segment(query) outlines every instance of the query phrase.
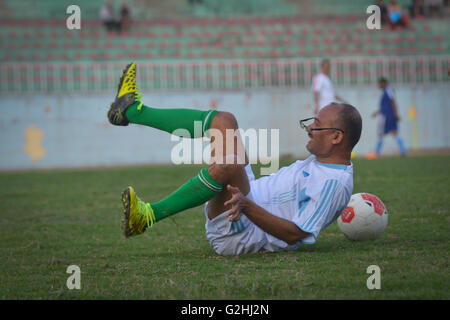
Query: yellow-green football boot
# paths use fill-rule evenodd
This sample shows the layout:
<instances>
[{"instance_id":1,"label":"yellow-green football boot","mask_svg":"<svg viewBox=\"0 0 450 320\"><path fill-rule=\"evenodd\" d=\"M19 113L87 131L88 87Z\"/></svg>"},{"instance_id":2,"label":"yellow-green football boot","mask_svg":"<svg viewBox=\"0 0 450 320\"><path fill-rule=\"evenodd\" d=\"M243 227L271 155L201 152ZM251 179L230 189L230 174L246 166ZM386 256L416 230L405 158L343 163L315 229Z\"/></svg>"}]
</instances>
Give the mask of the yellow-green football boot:
<instances>
[{"instance_id":1,"label":"yellow-green football boot","mask_svg":"<svg viewBox=\"0 0 450 320\"><path fill-rule=\"evenodd\" d=\"M125 216L122 222L122 227L125 237L135 236L143 233L147 228L151 228L155 222L155 217L152 209L149 203L146 203L140 200L136 195L132 187L128 187L123 191L122 196L122 201L124 216Z\"/></svg>"},{"instance_id":2,"label":"yellow-green football boot","mask_svg":"<svg viewBox=\"0 0 450 320\"><path fill-rule=\"evenodd\" d=\"M123 126L127 126L129 122L125 115L127 108L132 105L141 100L141 95L138 90L136 82L136 63L132 63L127 65L123 72L119 82L117 96L116 94L115 102L111 103L109 111L107 113L108 118L110 123L114 125ZM142 101L138 107L138 108L139 110L142 105Z\"/></svg>"}]
</instances>

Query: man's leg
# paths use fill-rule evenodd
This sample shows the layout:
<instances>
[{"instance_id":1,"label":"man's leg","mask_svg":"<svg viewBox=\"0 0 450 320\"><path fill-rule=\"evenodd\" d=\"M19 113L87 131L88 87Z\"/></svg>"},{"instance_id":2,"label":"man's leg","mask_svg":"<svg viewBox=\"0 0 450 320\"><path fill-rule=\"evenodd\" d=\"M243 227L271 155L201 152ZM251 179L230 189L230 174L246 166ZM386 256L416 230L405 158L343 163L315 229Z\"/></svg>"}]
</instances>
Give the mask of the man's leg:
<instances>
[{"instance_id":1,"label":"man's leg","mask_svg":"<svg viewBox=\"0 0 450 320\"><path fill-rule=\"evenodd\" d=\"M377 140L376 150L375 152L377 157L380 156L381 152L381 150L383 142L383 137L384 136L380 135L378 141Z\"/></svg>"},{"instance_id":2,"label":"man's leg","mask_svg":"<svg viewBox=\"0 0 450 320\"><path fill-rule=\"evenodd\" d=\"M109 122L114 125L121 126L128 126L129 122L148 126L165 131L172 134L178 129L184 129L178 131L180 136L193 138L202 137L210 126L213 118L217 111L213 110L204 111L189 109L165 109L151 108L143 105L141 101L141 95L138 90L136 82L136 74L137 72L135 63L130 63L124 70L119 82L118 91L115 100L111 105L107 114Z\"/></svg>"},{"instance_id":3,"label":"man's leg","mask_svg":"<svg viewBox=\"0 0 450 320\"><path fill-rule=\"evenodd\" d=\"M154 108L136 103L128 108L125 113L127 120L131 123L144 125L173 134L177 129L184 129L187 134L177 134L180 136L194 138L196 138L204 136L206 131L210 128L212 120L217 111L213 110L204 111L184 108L164 109ZM196 128L196 123L197 121L198 128Z\"/></svg>"},{"instance_id":4,"label":"man's leg","mask_svg":"<svg viewBox=\"0 0 450 320\"><path fill-rule=\"evenodd\" d=\"M244 168L248 161L246 155L242 164L236 155L240 141L240 136L233 136L233 148L230 155L226 155L226 141L219 142L215 139L221 138L226 139L226 130L238 130L237 122L232 114L225 112L219 112L214 117L210 128L223 134L212 137L212 159L218 158L225 160L220 163L214 163L207 169L205 168L200 171L199 175L191 179L169 196L160 201L149 204L153 210L156 222L174 214L199 205L211 200L211 207L210 219L227 209L222 204L231 197L226 188L227 183L239 188L245 195L250 191L249 182ZM221 151L217 148L222 145Z\"/></svg>"},{"instance_id":5,"label":"man's leg","mask_svg":"<svg viewBox=\"0 0 450 320\"><path fill-rule=\"evenodd\" d=\"M384 136L390 132L391 131L390 124L387 118L385 116L379 129L378 135L378 139L375 152L377 158L378 157L380 156L383 143Z\"/></svg>"},{"instance_id":6,"label":"man's leg","mask_svg":"<svg viewBox=\"0 0 450 320\"><path fill-rule=\"evenodd\" d=\"M202 204L214 198L211 217L215 216L224 210L223 203L227 200L228 192L223 190L224 184L231 184L241 189L244 194L249 193L249 184L244 167L248 162L248 160L239 135L231 135L228 140L233 140L233 149L227 148L227 130L234 131L238 129L237 121L231 113L212 111L201 111L189 109L158 109L146 107L140 102L141 98L136 86L136 66L134 63L127 66L121 77L116 98L108 113L108 118L111 123L117 125L127 125L131 122L149 126L172 133L177 129L185 129L190 137L203 137L210 128L216 132L211 138L212 148L212 158L215 163L208 169L202 169L196 177L192 178L169 196L157 202L151 203L145 203L138 198L131 187L127 188L122 195L122 199L125 217L123 224L125 236L131 236L143 233L145 229L154 223L174 214ZM195 130L195 121L201 121L201 130ZM237 160L237 155L243 154L243 160Z\"/></svg>"},{"instance_id":7,"label":"man's leg","mask_svg":"<svg viewBox=\"0 0 450 320\"><path fill-rule=\"evenodd\" d=\"M224 206L224 203L232 197L226 187L229 184L240 189L243 194L247 195L250 191L250 184L244 167L249 163L247 155L241 139L239 135L233 135L233 141L226 141L227 135L226 131L231 130L235 132L239 129L237 121L231 113L223 112L219 112L214 118L211 124L211 129L216 130L220 133L219 137L212 136L211 142L212 150L211 157L214 162L208 169L209 174L225 187L213 198L208 202L208 218L212 219L230 208ZM228 150L232 154L227 154L227 142L233 146L233 150ZM222 141L215 140L222 137ZM243 160L239 157L243 155Z\"/></svg>"},{"instance_id":8,"label":"man's leg","mask_svg":"<svg viewBox=\"0 0 450 320\"><path fill-rule=\"evenodd\" d=\"M210 200L210 211L209 218L211 219L229 208L224 207L223 203L230 198L229 192L224 188L228 184L238 187L245 195L250 191L249 182L244 168L248 162L246 154L243 163L240 163L236 154L242 144L239 136L233 136L235 146L232 150L232 154L226 156L226 129L237 130L237 123L235 119L230 113L220 112L214 116L210 127L224 134L212 136L212 159L222 158L226 160L219 163L213 163L208 169L203 168L197 176L192 178L171 194L158 202L146 203L142 201L134 194L134 190L130 187L125 190L122 196L125 218L123 222L123 229L126 237L140 234L153 224L165 218L190 208L198 206ZM218 139L224 139L220 142Z\"/></svg>"},{"instance_id":9,"label":"man's leg","mask_svg":"<svg viewBox=\"0 0 450 320\"><path fill-rule=\"evenodd\" d=\"M400 150L401 155L404 156L406 155L406 150L404 146L404 144L402 138L398 135L398 131L394 130L396 131L392 131L393 134L396 140Z\"/></svg>"}]
</instances>

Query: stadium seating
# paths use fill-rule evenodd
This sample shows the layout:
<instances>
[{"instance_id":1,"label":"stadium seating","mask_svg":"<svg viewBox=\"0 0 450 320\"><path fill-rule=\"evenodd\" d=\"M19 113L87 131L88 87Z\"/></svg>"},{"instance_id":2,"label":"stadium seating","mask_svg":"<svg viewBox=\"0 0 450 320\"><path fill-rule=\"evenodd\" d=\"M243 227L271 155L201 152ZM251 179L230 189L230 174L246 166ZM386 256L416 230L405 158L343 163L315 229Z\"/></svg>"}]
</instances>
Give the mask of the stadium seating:
<instances>
[{"instance_id":1,"label":"stadium seating","mask_svg":"<svg viewBox=\"0 0 450 320\"><path fill-rule=\"evenodd\" d=\"M253 24L250 18L250 25L240 19L235 20L215 18L196 21L195 25L185 21L168 21L160 22L136 21L128 34L118 34L105 31L97 21L85 22L81 30L66 30L64 21L52 21L33 20L24 25L19 25L15 22L1 22L0 41L0 57L5 61L46 61L49 53L56 61L79 60L80 55L88 60L103 60L105 56L115 59L134 55L139 59L146 59L148 55L155 59L254 58L277 58L299 56L360 55L384 55L389 54L400 55L443 54L449 51L449 37L437 31L426 21L414 22L414 30L390 31L372 31L361 27L360 21L340 21L340 18L315 19L283 18L258 19L258 23Z\"/></svg>"},{"instance_id":2,"label":"stadium seating","mask_svg":"<svg viewBox=\"0 0 450 320\"><path fill-rule=\"evenodd\" d=\"M188 0L145 0L127 0L126 2L131 9L135 18L142 20L157 19L163 16L192 17L231 17L252 15L257 16L286 16L290 15L317 16L324 16L324 12L329 16L343 16L364 14L367 7L377 1L370 0L296 0L226 0L203 0L198 3L190 5ZM68 6L74 3L70 0L5 0L0 2L0 18L4 20L53 19L64 14ZM76 4L82 9L83 18L94 19L98 17L100 7L105 1L77 0ZM396 0L405 9L411 4L411 0ZM121 0L110 0L117 8L123 1Z\"/></svg>"},{"instance_id":3,"label":"stadium seating","mask_svg":"<svg viewBox=\"0 0 450 320\"><path fill-rule=\"evenodd\" d=\"M314 59L332 56L336 61L336 70L334 75L338 84L359 81L369 83L373 78L387 72L395 79L418 79L422 76L414 74L423 70L429 78L434 63L407 62L412 57L419 61L423 55L440 57L439 73L447 67L450 38L448 34L449 22L443 19L419 20L412 21L412 29L392 31L385 27L381 30L368 30L365 25L366 14L364 8L373 1L341 0L338 7L334 0L302 1L301 11L296 1L278 0L260 0L238 1L203 0L201 5L189 6L188 1L166 0L159 6L151 5L153 1L129 1L134 17L130 31L121 34L106 31L97 18L102 1L81 0L77 2L82 9L82 30L67 30L65 8L70 4L70 0L23 0L21 1L0 1L0 57L2 64L15 63L31 63L33 67L38 66L31 76L26 74L28 67L18 73L2 67L2 89L33 86L37 90L46 90L54 86L80 88L79 80L87 80L86 88L101 89L102 84L113 85L113 75L121 70L102 70L100 75L94 71L77 68L78 64L131 61L160 63L153 74L149 66L145 81L159 80L151 86L184 87L201 83L234 88L240 85L292 83L306 86L315 69L304 66ZM404 57L400 67L371 68L360 60L367 58L376 59L380 57ZM180 63L188 69L166 72L164 65L168 60L172 64ZM287 59L286 72L283 66L264 66L266 59L275 61ZM205 61L215 61L214 66L222 65L213 76L204 65ZM39 63L58 63L58 72L42 68ZM303 63L292 68L288 59L300 59ZM44 77L47 84L30 84L30 79L42 79ZM242 66L243 60L252 63L260 60L264 61L254 66ZM158 13L164 11L174 14L155 18ZM205 72L196 71L195 64L201 65ZM358 58L357 66L352 64L352 57ZM227 66L231 60L240 66ZM346 62L340 65L339 58ZM331 13L324 17L323 12ZM7 82L14 79L13 84Z\"/></svg>"}]
</instances>

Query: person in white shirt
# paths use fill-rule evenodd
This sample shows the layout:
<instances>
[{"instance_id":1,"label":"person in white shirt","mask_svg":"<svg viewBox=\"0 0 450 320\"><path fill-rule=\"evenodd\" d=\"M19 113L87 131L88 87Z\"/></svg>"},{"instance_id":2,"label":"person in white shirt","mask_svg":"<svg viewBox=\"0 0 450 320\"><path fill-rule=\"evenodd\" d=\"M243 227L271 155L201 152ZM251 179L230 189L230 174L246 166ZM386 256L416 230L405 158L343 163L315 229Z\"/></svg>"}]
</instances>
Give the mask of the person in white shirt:
<instances>
[{"instance_id":1,"label":"person in white shirt","mask_svg":"<svg viewBox=\"0 0 450 320\"><path fill-rule=\"evenodd\" d=\"M361 137L362 119L357 109L349 104L331 103L320 110L316 116L300 120L300 125L310 138L305 148L313 155L302 161L297 161L271 175L255 179L240 134L229 134L239 132L238 122L232 113L213 110L204 111L192 109L166 109L145 106L136 85L136 63L131 63L123 72L118 88L118 93L107 114L110 123L119 126L127 126L131 124L143 125L188 138L210 137L212 164L207 168L202 168L197 176L193 177L169 195L159 201L145 202L139 199L130 185L122 194L122 202L124 217L122 226L125 237L140 235L164 219L194 207L205 204L206 236L215 252L222 255L231 255L267 251L296 250L300 245L315 243L321 231L338 218L348 203L353 192L353 166L350 160L352 150ZM196 123L200 125L201 130L195 130ZM158 180L153 184L158 187Z\"/></svg>"},{"instance_id":2,"label":"person in white shirt","mask_svg":"<svg viewBox=\"0 0 450 320\"><path fill-rule=\"evenodd\" d=\"M321 61L320 66L321 72L315 75L312 80L312 87L314 102L314 114L317 114L321 108L333 102L338 101L348 104L348 102L343 99L336 94L332 83L329 77L330 71L330 62L327 58Z\"/></svg>"},{"instance_id":3,"label":"person in white shirt","mask_svg":"<svg viewBox=\"0 0 450 320\"><path fill-rule=\"evenodd\" d=\"M349 202L353 189L353 165L350 160L351 152L361 136L362 122L359 112L352 105L332 103L320 110L316 117L301 120L301 125L307 132L310 139L305 148L313 154L304 161L297 161L274 174L255 179L249 164L244 167L248 182L227 186L228 194L224 203L220 197L212 199L205 207L207 237L214 250L221 255L233 255L260 252L274 252L286 250L295 250L303 244L314 244L320 232L338 218ZM238 167L235 173L239 173Z\"/></svg>"}]
</instances>

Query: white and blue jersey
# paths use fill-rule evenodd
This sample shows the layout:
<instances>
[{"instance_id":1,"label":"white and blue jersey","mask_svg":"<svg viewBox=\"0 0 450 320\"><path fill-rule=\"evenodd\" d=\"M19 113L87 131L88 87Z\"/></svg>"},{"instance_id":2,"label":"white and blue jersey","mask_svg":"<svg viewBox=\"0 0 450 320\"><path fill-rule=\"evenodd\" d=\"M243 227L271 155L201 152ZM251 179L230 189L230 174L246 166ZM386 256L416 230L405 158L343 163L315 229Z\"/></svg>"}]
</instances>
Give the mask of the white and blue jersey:
<instances>
[{"instance_id":1,"label":"white and blue jersey","mask_svg":"<svg viewBox=\"0 0 450 320\"><path fill-rule=\"evenodd\" d=\"M277 173L256 179L249 164L245 168L250 184L250 191L247 197L272 214L293 222L309 235L294 245L289 245L285 242L267 233L257 226L243 214L238 221L230 222L225 212L212 219L208 219L208 202L205 207L206 224L205 224L207 239L216 252L223 255L233 255L252 252L271 251L294 250L302 244L313 244L322 230L336 219L345 208L349 201L353 190L353 165L348 165L327 164L318 162L315 156L311 156L303 161L297 161L291 165L280 169Z\"/></svg>"},{"instance_id":2,"label":"white and blue jersey","mask_svg":"<svg viewBox=\"0 0 450 320\"><path fill-rule=\"evenodd\" d=\"M296 245L290 246L283 241L265 232L267 242L264 248L270 251L275 251L289 249L294 249L301 244L313 244L322 230L336 219L348 204L353 190L353 165L326 164L317 161L313 155L303 161L297 161L291 165L280 169L277 173L250 181L251 197L255 203L274 215L293 222L302 230L310 234ZM258 232L264 232L258 228Z\"/></svg>"}]
</instances>

